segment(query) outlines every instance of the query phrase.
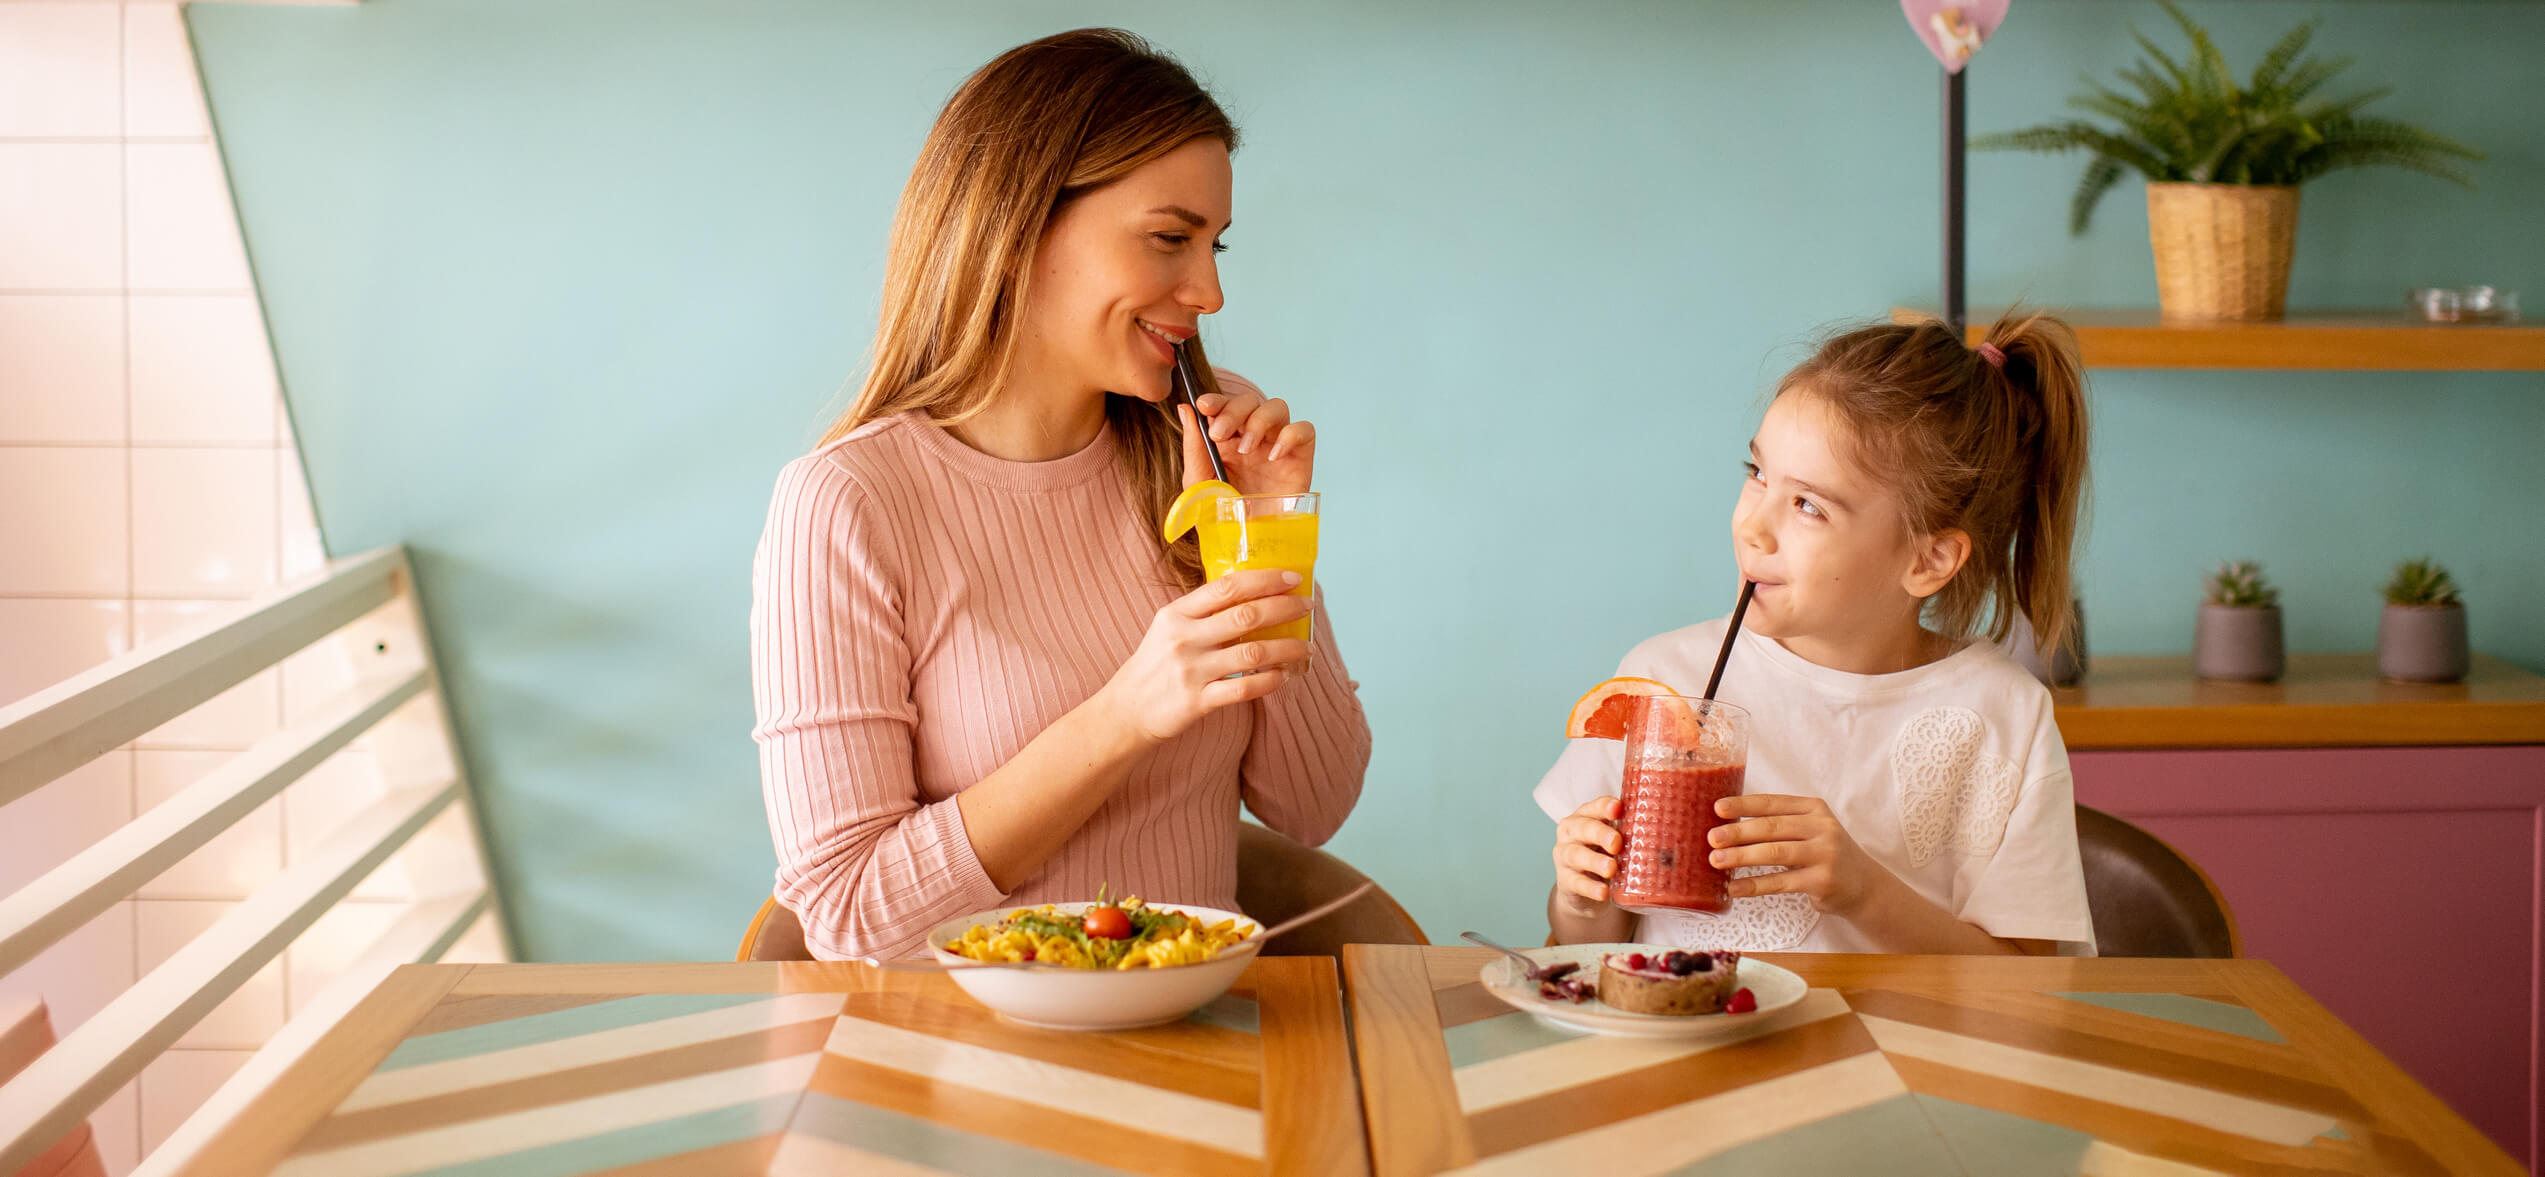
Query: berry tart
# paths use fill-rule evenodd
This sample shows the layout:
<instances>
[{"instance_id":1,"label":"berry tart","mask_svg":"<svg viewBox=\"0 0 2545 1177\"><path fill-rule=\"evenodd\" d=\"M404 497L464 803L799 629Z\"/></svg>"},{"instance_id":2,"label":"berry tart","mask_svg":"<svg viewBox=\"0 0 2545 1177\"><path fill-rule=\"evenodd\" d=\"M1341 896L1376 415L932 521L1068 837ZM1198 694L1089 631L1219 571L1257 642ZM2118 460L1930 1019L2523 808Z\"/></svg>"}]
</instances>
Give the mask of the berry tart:
<instances>
[{"instance_id":1,"label":"berry tart","mask_svg":"<svg viewBox=\"0 0 2545 1177\"><path fill-rule=\"evenodd\" d=\"M1692 952L1674 950L1650 955L1640 952L1613 954L1602 958L1596 993L1603 1005L1624 1012L1671 1016L1740 1012L1747 990L1735 991L1739 951ZM1755 1010L1755 998L1746 1003Z\"/></svg>"}]
</instances>

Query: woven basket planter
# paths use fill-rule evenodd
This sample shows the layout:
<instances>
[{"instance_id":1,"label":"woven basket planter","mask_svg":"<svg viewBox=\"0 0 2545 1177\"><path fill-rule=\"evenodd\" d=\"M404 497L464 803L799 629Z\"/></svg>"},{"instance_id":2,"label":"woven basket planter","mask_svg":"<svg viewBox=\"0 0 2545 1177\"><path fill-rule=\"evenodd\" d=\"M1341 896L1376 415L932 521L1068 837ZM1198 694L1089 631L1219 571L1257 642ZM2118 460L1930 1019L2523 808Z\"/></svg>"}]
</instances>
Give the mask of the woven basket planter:
<instances>
[{"instance_id":1,"label":"woven basket planter","mask_svg":"<svg viewBox=\"0 0 2545 1177\"><path fill-rule=\"evenodd\" d=\"M2297 187L2183 183L2148 183L2147 188L2150 233L2163 316L2172 320L2275 321L2283 317L2298 209Z\"/></svg>"}]
</instances>

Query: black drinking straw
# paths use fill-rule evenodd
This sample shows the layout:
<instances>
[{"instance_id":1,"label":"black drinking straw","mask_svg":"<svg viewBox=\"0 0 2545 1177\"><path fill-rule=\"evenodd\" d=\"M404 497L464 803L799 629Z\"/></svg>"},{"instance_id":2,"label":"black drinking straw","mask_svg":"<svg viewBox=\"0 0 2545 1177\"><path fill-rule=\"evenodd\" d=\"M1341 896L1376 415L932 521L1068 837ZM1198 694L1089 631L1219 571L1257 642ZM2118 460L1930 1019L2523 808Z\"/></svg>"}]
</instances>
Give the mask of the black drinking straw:
<instances>
[{"instance_id":1,"label":"black drinking straw","mask_svg":"<svg viewBox=\"0 0 2545 1177\"><path fill-rule=\"evenodd\" d=\"M1731 616L1723 642L1705 687L1702 699L1709 701L1714 699L1735 641L1739 632L1745 612L1756 586L1745 579L1734 611Z\"/></svg>"},{"instance_id":2,"label":"black drinking straw","mask_svg":"<svg viewBox=\"0 0 2545 1177\"><path fill-rule=\"evenodd\" d=\"M1228 478L1221 456L1210 434L1208 424L1198 407L1198 400L1194 390L1197 382L1193 377L1188 356L1180 342L1175 348L1174 381L1186 404L1191 408L1194 427L1200 431L1214 478L1226 484Z\"/></svg>"}]
</instances>

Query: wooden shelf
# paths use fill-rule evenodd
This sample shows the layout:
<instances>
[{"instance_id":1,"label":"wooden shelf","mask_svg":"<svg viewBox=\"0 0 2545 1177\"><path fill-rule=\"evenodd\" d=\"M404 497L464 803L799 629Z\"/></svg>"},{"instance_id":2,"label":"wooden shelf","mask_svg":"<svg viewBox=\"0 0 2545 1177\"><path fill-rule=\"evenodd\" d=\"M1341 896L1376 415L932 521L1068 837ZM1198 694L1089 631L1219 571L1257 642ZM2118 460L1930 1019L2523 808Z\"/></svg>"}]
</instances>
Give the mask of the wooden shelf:
<instances>
[{"instance_id":1,"label":"wooden shelf","mask_svg":"<svg viewBox=\"0 0 2545 1177\"><path fill-rule=\"evenodd\" d=\"M2197 369L2545 371L2545 322L2524 321L2511 324L2436 324L2409 317L2402 311L2299 312L2280 322L2253 323L2170 322L2153 310L2047 309L2077 328L2085 363L2092 368ZM1971 311L1970 338L1976 344L1995 312ZM1932 312L1899 311L1895 318Z\"/></svg>"},{"instance_id":2,"label":"wooden shelf","mask_svg":"<svg viewBox=\"0 0 2545 1177\"><path fill-rule=\"evenodd\" d=\"M2395 684L2378 678L2373 654L2292 655L2283 681L2264 685L2196 680L2188 656L2096 656L2083 685L2053 690L2058 725L2069 749L2334 747L2545 744L2545 678L2495 658L2478 656L2466 682L2446 685Z\"/></svg>"}]
</instances>

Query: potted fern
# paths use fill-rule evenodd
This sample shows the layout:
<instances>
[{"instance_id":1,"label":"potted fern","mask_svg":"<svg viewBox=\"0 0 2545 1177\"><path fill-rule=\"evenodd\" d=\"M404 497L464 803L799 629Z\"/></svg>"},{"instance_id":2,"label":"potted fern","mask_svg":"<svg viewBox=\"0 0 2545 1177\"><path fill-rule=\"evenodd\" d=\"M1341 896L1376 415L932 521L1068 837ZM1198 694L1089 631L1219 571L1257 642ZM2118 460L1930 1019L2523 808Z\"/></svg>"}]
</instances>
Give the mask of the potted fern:
<instances>
[{"instance_id":1,"label":"potted fern","mask_svg":"<svg viewBox=\"0 0 2545 1177\"><path fill-rule=\"evenodd\" d=\"M2264 577L2258 564L2251 562L2224 562L2205 580L2206 594L2197 619L2194 643L2194 669L2198 678L2269 683L2280 678L2285 670L2283 631L2277 591Z\"/></svg>"},{"instance_id":2,"label":"potted fern","mask_svg":"<svg viewBox=\"0 0 2545 1177\"><path fill-rule=\"evenodd\" d=\"M2281 37L2241 85L2210 36L2171 0L2157 0L2191 44L2187 60L2179 61L2142 34L2136 37L2146 57L2117 74L2130 93L2090 81L2067 105L2118 125L2071 119L1974 138L1974 149L2093 153L2071 200L2070 231L2081 236L2101 198L2131 170L2146 177L2151 242L2163 315L2177 319L2274 320L2283 317L2301 185L2336 170L2377 165L2405 167L2471 186L2471 179L2454 165L2484 158L2475 148L2420 128L2361 113L2388 90L2379 87L2329 99L2316 96L2351 60L2302 57L2319 22L2309 19Z\"/></svg>"},{"instance_id":3,"label":"potted fern","mask_svg":"<svg viewBox=\"0 0 2545 1177\"><path fill-rule=\"evenodd\" d=\"M2384 591L2385 604L2378 631L2377 656L2379 672L2384 678L2404 682L2443 683L2463 680L2471 667L2465 610L2451 575L2442 567L2427 558L2400 563Z\"/></svg>"}]
</instances>

